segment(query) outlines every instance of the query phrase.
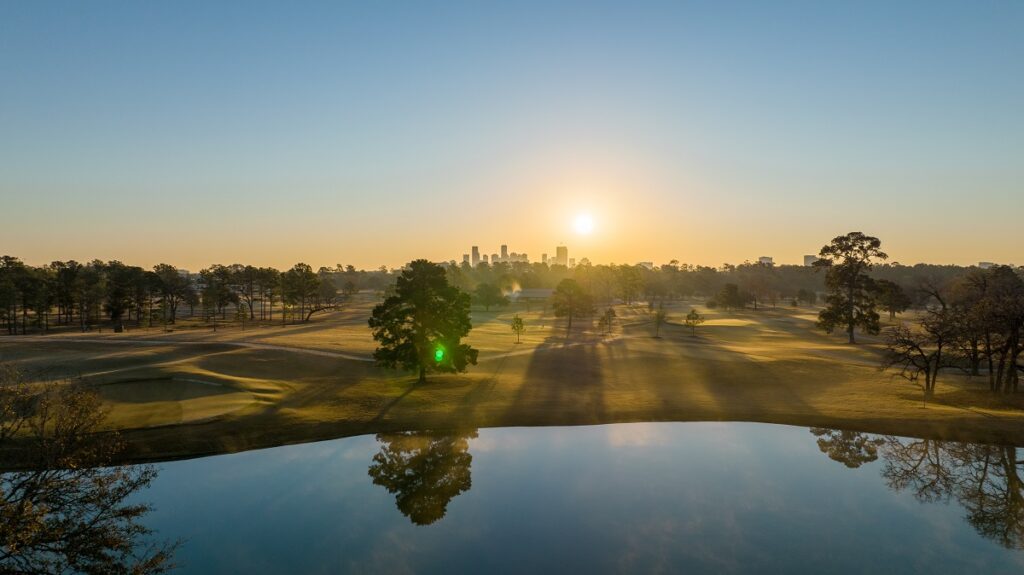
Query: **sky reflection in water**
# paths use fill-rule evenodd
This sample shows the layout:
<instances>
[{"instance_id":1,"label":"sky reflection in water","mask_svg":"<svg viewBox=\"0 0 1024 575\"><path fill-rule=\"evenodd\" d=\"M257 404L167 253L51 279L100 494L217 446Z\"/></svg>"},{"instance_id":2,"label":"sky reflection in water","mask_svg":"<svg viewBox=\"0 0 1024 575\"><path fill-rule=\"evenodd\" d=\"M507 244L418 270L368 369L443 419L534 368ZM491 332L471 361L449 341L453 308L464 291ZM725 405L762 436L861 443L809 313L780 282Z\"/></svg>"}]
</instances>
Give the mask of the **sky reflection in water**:
<instances>
[{"instance_id":1,"label":"sky reflection in water","mask_svg":"<svg viewBox=\"0 0 1024 575\"><path fill-rule=\"evenodd\" d=\"M868 436L826 430L748 423L640 423L585 427L481 429L457 434L408 433L358 437L165 464L155 484L140 496L157 507L146 522L163 536L187 538L177 557L185 571L282 572L679 572L907 572L956 573L985 568L990 574L1024 570L1022 550L1024 450Z\"/></svg>"}]
</instances>

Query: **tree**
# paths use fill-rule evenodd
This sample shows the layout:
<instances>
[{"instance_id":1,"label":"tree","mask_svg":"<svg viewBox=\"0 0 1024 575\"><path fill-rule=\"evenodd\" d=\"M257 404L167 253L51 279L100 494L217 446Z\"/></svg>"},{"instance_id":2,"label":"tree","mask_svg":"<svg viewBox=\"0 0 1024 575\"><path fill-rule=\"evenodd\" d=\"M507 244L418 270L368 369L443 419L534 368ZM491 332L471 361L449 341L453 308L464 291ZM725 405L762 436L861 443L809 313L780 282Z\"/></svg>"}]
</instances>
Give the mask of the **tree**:
<instances>
[{"instance_id":1,"label":"tree","mask_svg":"<svg viewBox=\"0 0 1024 575\"><path fill-rule=\"evenodd\" d=\"M123 320L131 305L133 272L131 268L118 261L112 261L105 265L105 273L107 281L104 306L110 318L114 331L119 333L123 331Z\"/></svg>"},{"instance_id":2,"label":"tree","mask_svg":"<svg viewBox=\"0 0 1024 575\"><path fill-rule=\"evenodd\" d=\"M806 303L809 305L813 305L817 300L817 294L813 291L808 290L804 288L798 290L796 297L797 301Z\"/></svg>"},{"instance_id":3,"label":"tree","mask_svg":"<svg viewBox=\"0 0 1024 575\"><path fill-rule=\"evenodd\" d=\"M880 250L880 239L858 232L851 232L845 235L834 238L830 244L823 247L819 254L819 259L813 264L818 268L827 268L826 279L827 296L825 309L819 312L818 326L831 334L836 327L845 327L851 344L855 343L855 328L859 327L867 333L875 334L879 332L879 318L875 308L875 283L867 274L872 268L874 260L885 260L889 256Z\"/></svg>"},{"instance_id":4,"label":"tree","mask_svg":"<svg viewBox=\"0 0 1024 575\"><path fill-rule=\"evenodd\" d=\"M306 303L313 303L319 291L321 284L320 278L307 263L298 263L281 275L281 284L283 300L293 306L298 305L299 309L299 316L304 323L309 317L306 313Z\"/></svg>"},{"instance_id":5,"label":"tree","mask_svg":"<svg viewBox=\"0 0 1024 575\"><path fill-rule=\"evenodd\" d=\"M612 333L613 323L616 316L615 310L611 307L607 307L599 319L599 327L608 334Z\"/></svg>"},{"instance_id":6,"label":"tree","mask_svg":"<svg viewBox=\"0 0 1024 575\"><path fill-rule=\"evenodd\" d=\"M685 317L684 322L686 326L690 327L691 331L691 335L695 336L695 331L697 327L705 322L705 318L694 309L692 309Z\"/></svg>"},{"instance_id":7,"label":"tree","mask_svg":"<svg viewBox=\"0 0 1024 575\"><path fill-rule=\"evenodd\" d=\"M573 318L583 315L588 315L593 312L592 298L575 280L567 278L560 281L552 295L552 306L556 317L568 317L567 332L571 332Z\"/></svg>"},{"instance_id":8,"label":"tree","mask_svg":"<svg viewBox=\"0 0 1024 575\"><path fill-rule=\"evenodd\" d=\"M449 502L455 497L471 488L471 472L472 456L468 450L468 440L477 436L476 430L466 433L441 435L428 431L413 431L376 435L381 447L368 470L374 484L385 487L390 493L395 495L397 508L416 525L429 525L443 518Z\"/></svg>"},{"instance_id":9,"label":"tree","mask_svg":"<svg viewBox=\"0 0 1024 575\"><path fill-rule=\"evenodd\" d=\"M201 298L205 319L213 321L213 330L217 329L217 316L225 317L227 305L238 301L236 294L231 290L231 274L230 269L222 265L215 265L199 272L201 288Z\"/></svg>"},{"instance_id":10,"label":"tree","mask_svg":"<svg viewBox=\"0 0 1024 575\"><path fill-rule=\"evenodd\" d=\"M884 444L884 439L874 438L859 432L826 428L810 428L810 432L818 437L817 444L821 452L826 454L830 459L841 463L848 468L858 468L864 464L878 460L878 448Z\"/></svg>"},{"instance_id":11,"label":"tree","mask_svg":"<svg viewBox=\"0 0 1024 575\"><path fill-rule=\"evenodd\" d=\"M655 333L655 338L660 338L660 330L662 326L667 322L667 313L665 310L663 305L660 305L654 315Z\"/></svg>"},{"instance_id":12,"label":"tree","mask_svg":"<svg viewBox=\"0 0 1024 575\"><path fill-rule=\"evenodd\" d=\"M509 299L502 292L498 286L490 283L481 283L477 285L474 294L474 298L478 304L483 306L487 312L491 306L505 306L509 304Z\"/></svg>"},{"instance_id":13,"label":"tree","mask_svg":"<svg viewBox=\"0 0 1024 575\"><path fill-rule=\"evenodd\" d=\"M890 320L895 319L896 314L904 312L911 305L911 300L900 285L894 282L883 279L875 280L877 295L877 300L882 309L889 313Z\"/></svg>"},{"instance_id":14,"label":"tree","mask_svg":"<svg viewBox=\"0 0 1024 575\"><path fill-rule=\"evenodd\" d=\"M448 283L443 267L422 259L411 262L397 278L394 293L375 307L368 322L374 338L380 345L373 354L378 365L419 372L419 383L426 382L426 372L464 372L468 364L476 364L478 350L460 342L471 331L470 300L468 295Z\"/></svg>"},{"instance_id":15,"label":"tree","mask_svg":"<svg viewBox=\"0 0 1024 575\"><path fill-rule=\"evenodd\" d=\"M616 282L618 285L619 294L625 304L630 304L640 292L644 284L640 266L621 265L616 268Z\"/></svg>"},{"instance_id":16,"label":"tree","mask_svg":"<svg viewBox=\"0 0 1024 575\"><path fill-rule=\"evenodd\" d=\"M154 268L161 305L164 310L166 322L172 324L176 322L177 311L178 307L186 298L191 286L188 277L171 264L158 264Z\"/></svg>"},{"instance_id":17,"label":"tree","mask_svg":"<svg viewBox=\"0 0 1024 575\"><path fill-rule=\"evenodd\" d=\"M940 370L950 365L948 355L943 355L947 347L955 338L955 324L951 319L951 315L944 299L937 289L931 289L930 293L940 307L926 311L926 315L915 328L902 325L890 328L886 335L886 348L881 369L899 368L899 375L912 382L918 382L923 374L924 380L921 386L926 400L932 396Z\"/></svg>"},{"instance_id":18,"label":"tree","mask_svg":"<svg viewBox=\"0 0 1024 575\"><path fill-rule=\"evenodd\" d=\"M104 421L100 401L94 392L75 382L32 382L9 364L0 364L0 451L4 452L5 464L19 470L0 473L0 573L92 573L127 574L162 573L174 567L170 563L178 543L151 541L152 531L139 522L150 507L138 502L138 493L156 479L156 468L146 465L111 465L123 446L111 433L98 433Z\"/></svg>"},{"instance_id":19,"label":"tree","mask_svg":"<svg viewBox=\"0 0 1024 575\"><path fill-rule=\"evenodd\" d=\"M738 285L734 283L726 283L714 298L716 305L720 306L726 310L743 309L749 298L744 293L740 291Z\"/></svg>"},{"instance_id":20,"label":"tree","mask_svg":"<svg viewBox=\"0 0 1024 575\"><path fill-rule=\"evenodd\" d=\"M525 331L524 323L521 317L517 313L513 318L511 323L511 327L512 331L516 334L516 344L520 343L521 334Z\"/></svg>"}]
</instances>

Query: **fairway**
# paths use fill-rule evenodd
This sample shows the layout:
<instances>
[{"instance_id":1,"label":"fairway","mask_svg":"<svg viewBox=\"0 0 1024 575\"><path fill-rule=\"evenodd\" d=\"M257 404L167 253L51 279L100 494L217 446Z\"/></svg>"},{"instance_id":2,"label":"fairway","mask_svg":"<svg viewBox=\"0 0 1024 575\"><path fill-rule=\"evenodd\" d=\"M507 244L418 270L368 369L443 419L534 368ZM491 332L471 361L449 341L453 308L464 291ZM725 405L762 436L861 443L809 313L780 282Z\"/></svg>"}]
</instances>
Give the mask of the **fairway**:
<instances>
[{"instance_id":1,"label":"fairway","mask_svg":"<svg viewBox=\"0 0 1024 575\"><path fill-rule=\"evenodd\" d=\"M868 337L855 346L815 329L810 308L782 308L728 312L706 309L697 301L667 303L668 321L657 339L648 306L616 306L617 318L609 334L583 319L571 331L545 307L517 305L498 311L475 310L469 343L480 350L479 363L463 375L432 375L426 384L416 385L414 375L378 368L370 360L374 344L366 324L374 299L365 295L343 309L298 325L222 326L217 330L181 327L175 331L135 330L125 334L73 333L0 340L0 357L33 368L80 377L98 390L109 413L108 424L129 439L129 457L136 459L178 458L389 430L538 425L568 425L644 421L731 420L826 426L905 435L1012 442L1024 442L1024 412L1019 398L988 394L983 380L943 373L934 400L923 406L921 391L909 383L878 370L880 344ZM692 306L708 318L693 334L680 322ZM509 325L515 313L525 320L522 343L516 344Z\"/></svg>"}]
</instances>

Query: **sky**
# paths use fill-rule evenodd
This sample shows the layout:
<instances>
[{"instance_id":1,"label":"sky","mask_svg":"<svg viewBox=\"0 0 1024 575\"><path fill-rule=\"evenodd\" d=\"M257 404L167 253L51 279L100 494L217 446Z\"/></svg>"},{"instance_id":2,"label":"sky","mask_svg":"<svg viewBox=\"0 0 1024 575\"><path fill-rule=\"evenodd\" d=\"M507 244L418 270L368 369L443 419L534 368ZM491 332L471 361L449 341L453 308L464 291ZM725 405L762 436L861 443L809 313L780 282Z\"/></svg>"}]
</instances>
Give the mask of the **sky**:
<instances>
[{"instance_id":1,"label":"sky","mask_svg":"<svg viewBox=\"0 0 1024 575\"><path fill-rule=\"evenodd\" d=\"M163 261L194 270L212 264L397 266L416 258L458 260L476 244L488 255L503 244L536 260L565 243L571 256L603 263L669 262L717 265L771 256L780 263L797 263L837 235L856 230L880 237L892 261L970 264L983 261L1024 263L1024 2L832 2L591 2L364 2L0 2L0 251L39 265L56 259L116 259L146 267ZM581 213L593 217L593 232L579 235L572 224Z\"/></svg>"}]
</instances>

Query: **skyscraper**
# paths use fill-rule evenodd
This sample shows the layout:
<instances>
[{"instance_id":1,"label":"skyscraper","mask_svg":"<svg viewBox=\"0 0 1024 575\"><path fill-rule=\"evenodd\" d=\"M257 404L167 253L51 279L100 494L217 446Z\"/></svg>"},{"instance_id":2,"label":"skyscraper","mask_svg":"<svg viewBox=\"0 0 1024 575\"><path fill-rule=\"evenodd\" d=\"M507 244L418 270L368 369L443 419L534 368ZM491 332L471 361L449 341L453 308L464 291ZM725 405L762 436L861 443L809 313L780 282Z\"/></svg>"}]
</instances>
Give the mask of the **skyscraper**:
<instances>
[{"instance_id":1,"label":"skyscraper","mask_svg":"<svg viewBox=\"0 0 1024 575\"><path fill-rule=\"evenodd\" d=\"M548 261L548 254L543 252L541 262L546 265L546 264L550 263Z\"/></svg>"},{"instance_id":2,"label":"skyscraper","mask_svg":"<svg viewBox=\"0 0 1024 575\"><path fill-rule=\"evenodd\" d=\"M556 251L555 264L564 266L568 266L567 246L557 246Z\"/></svg>"},{"instance_id":3,"label":"skyscraper","mask_svg":"<svg viewBox=\"0 0 1024 575\"><path fill-rule=\"evenodd\" d=\"M472 251L471 261L471 265L475 268L480 261L480 255L478 246L472 246L471 253Z\"/></svg>"},{"instance_id":4,"label":"skyscraper","mask_svg":"<svg viewBox=\"0 0 1024 575\"><path fill-rule=\"evenodd\" d=\"M501 245L500 248L500 261L504 262L508 262L509 261L508 256L508 249L507 245Z\"/></svg>"},{"instance_id":5,"label":"skyscraper","mask_svg":"<svg viewBox=\"0 0 1024 575\"><path fill-rule=\"evenodd\" d=\"M465 264L469 264L470 260L470 255L468 254L463 254L462 257L462 263Z\"/></svg>"}]
</instances>

